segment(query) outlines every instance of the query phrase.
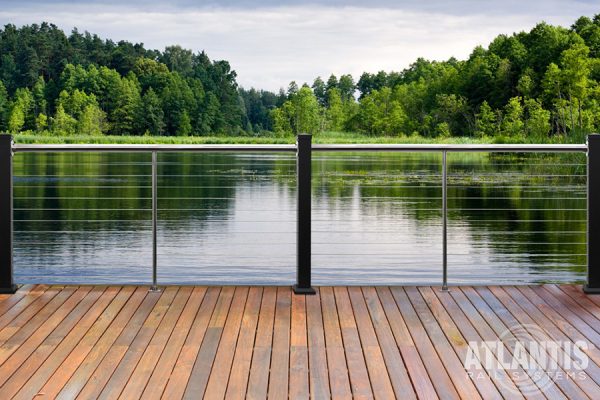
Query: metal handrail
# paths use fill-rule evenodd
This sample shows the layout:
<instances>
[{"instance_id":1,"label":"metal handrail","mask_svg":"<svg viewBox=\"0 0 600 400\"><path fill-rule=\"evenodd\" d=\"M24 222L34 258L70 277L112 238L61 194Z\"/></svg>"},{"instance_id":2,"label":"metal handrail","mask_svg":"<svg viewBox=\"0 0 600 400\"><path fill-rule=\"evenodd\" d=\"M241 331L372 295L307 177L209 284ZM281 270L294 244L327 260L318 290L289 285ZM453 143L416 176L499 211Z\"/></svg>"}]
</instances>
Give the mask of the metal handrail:
<instances>
[{"instance_id":1,"label":"metal handrail","mask_svg":"<svg viewBox=\"0 0 600 400\"><path fill-rule=\"evenodd\" d=\"M583 144L329 144L325 145L312 145L312 151L388 151L425 152L442 152L446 151L451 152L587 152L587 145Z\"/></svg>"},{"instance_id":2,"label":"metal handrail","mask_svg":"<svg viewBox=\"0 0 600 400\"><path fill-rule=\"evenodd\" d=\"M144 144L13 144L12 149L14 153L21 152L263 152L296 152L296 145L282 145L240 144L236 145L228 144L207 144L183 145Z\"/></svg>"},{"instance_id":3,"label":"metal handrail","mask_svg":"<svg viewBox=\"0 0 600 400\"><path fill-rule=\"evenodd\" d=\"M13 152L156 152L275 152L295 152L298 147L294 144L198 144L182 145L160 144L13 144L12 148ZM313 151L335 152L346 151L435 152L447 151L452 152L587 152L587 145L583 144L316 144L311 146Z\"/></svg>"}]
</instances>

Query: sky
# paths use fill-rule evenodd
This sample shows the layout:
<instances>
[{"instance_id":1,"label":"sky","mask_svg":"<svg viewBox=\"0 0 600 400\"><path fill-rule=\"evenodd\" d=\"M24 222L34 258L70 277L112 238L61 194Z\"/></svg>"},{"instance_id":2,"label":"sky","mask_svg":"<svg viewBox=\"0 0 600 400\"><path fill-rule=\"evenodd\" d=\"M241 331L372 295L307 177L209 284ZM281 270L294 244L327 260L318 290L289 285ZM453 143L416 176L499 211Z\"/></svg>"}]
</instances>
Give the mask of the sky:
<instances>
[{"instance_id":1,"label":"sky","mask_svg":"<svg viewBox=\"0 0 600 400\"><path fill-rule=\"evenodd\" d=\"M445 60L451 57L465 60L476 45L486 46L496 36L530 29L541 21L569 27L579 16L600 13L600 0L506 0L502 1L480 0L308 0L223 0L203 1L181 0L166 2L147 0L0 0L0 25L11 23L18 26L45 21L52 22L68 33L75 27L115 41L124 40L144 43L147 48L163 49L167 45L177 44L197 52L205 50L210 58L228 60L238 75L238 82L241 86L277 90L292 81L312 83L315 77L351 73L357 80L362 72L399 71L407 67L419 57L436 60Z\"/></svg>"}]
</instances>

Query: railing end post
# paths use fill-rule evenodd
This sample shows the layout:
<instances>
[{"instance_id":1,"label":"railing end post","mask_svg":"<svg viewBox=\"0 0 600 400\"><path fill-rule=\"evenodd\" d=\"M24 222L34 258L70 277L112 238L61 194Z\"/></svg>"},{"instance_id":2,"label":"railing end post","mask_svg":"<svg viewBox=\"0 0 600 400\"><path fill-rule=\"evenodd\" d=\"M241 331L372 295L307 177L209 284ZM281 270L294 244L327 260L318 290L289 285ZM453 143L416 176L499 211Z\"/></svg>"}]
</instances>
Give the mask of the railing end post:
<instances>
[{"instance_id":1,"label":"railing end post","mask_svg":"<svg viewBox=\"0 0 600 400\"><path fill-rule=\"evenodd\" d=\"M11 135L4 134L0 134L0 293L5 294L11 294L16 292L17 287L14 283L13 268L13 183L12 185L13 176L12 169L13 139Z\"/></svg>"},{"instance_id":2,"label":"railing end post","mask_svg":"<svg viewBox=\"0 0 600 400\"><path fill-rule=\"evenodd\" d=\"M600 202L600 134L590 134L587 138L587 239L587 281L582 290L588 294L600 294L600 239L598 239L600 232L600 211L596 207Z\"/></svg>"}]
</instances>

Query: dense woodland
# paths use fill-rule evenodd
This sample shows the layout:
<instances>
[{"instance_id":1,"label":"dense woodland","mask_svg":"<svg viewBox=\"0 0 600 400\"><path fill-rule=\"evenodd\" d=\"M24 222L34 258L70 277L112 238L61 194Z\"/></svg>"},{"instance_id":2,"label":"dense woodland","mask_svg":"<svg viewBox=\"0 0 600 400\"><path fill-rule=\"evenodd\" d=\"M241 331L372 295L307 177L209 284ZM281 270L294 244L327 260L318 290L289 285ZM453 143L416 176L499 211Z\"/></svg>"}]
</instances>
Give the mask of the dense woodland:
<instances>
[{"instance_id":1,"label":"dense woodland","mask_svg":"<svg viewBox=\"0 0 600 400\"><path fill-rule=\"evenodd\" d=\"M401 72L364 73L357 79L349 75L316 78L312 84L299 85L294 82L278 93L237 87L236 74L227 61L213 61L203 52L196 54L179 46L168 47L163 51L145 49L144 45L100 39L97 35L75 30L68 36L54 25L46 23L20 27L6 25L0 32L0 131L15 133L27 131L56 135L90 134L187 136L192 135L259 135L271 132L282 135L304 132L349 131L378 136L421 135L427 137L467 136L486 137L525 137L539 140L558 135L570 137L600 129L600 14L593 18L581 17L569 29L541 23L528 32L497 36L487 48L476 47L467 60L428 61L421 58Z\"/></svg>"}]
</instances>

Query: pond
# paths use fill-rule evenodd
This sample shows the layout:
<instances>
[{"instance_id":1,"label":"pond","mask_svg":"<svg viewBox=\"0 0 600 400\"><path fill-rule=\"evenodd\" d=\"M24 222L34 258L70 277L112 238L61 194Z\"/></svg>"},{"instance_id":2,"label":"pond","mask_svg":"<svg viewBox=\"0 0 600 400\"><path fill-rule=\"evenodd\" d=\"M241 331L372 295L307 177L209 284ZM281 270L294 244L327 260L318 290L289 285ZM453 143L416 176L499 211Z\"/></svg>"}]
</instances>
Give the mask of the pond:
<instances>
[{"instance_id":1,"label":"pond","mask_svg":"<svg viewBox=\"0 0 600 400\"><path fill-rule=\"evenodd\" d=\"M159 153L158 158L158 283L197 284L293 284L295 277L296 189L295 185L295 154ZM448 275L450 284L501 284L555 282L583 282L586 270L586 162L584 154L514 154L448 153ZM95 153L17 153L14 160L15 275L17 283L149 283L151 279L151 154ZM318 285L440 284L442 270L441 155L437 153L313 153L313 282Z\"/></svg>"}]
</instances>

